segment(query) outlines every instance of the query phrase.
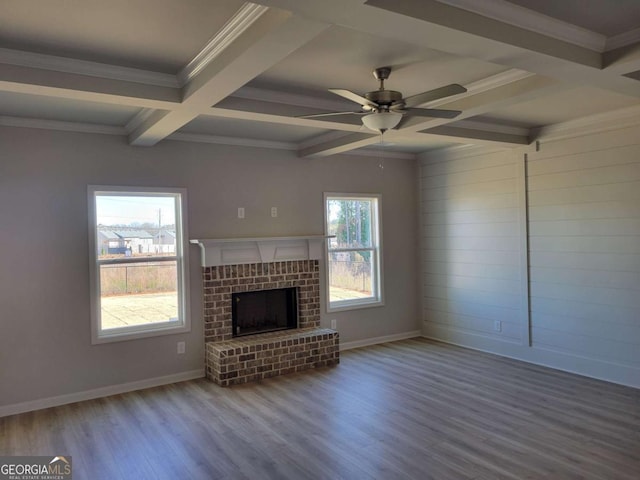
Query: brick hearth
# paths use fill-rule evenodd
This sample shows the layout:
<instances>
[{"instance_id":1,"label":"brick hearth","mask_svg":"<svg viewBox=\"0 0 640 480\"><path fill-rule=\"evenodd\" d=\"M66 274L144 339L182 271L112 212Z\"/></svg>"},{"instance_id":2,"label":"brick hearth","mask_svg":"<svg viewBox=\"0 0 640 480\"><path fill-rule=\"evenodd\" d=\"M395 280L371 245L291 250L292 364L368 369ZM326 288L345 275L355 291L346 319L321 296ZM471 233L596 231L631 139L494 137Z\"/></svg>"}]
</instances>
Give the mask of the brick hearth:
<instances>
[{"instance_id":1,"label":"brick hearth","mask_svg":"<svg viewBox=\"0 0 640 480\"><path fill-rule=\"evenodd\" d=\"M318 260L287 261L203 267L204 309L204 318L206 349L206 369L208 378L223 386L241 383L300 370L339 363L338 334L335 330L320 329L320 277ZM232 309L231 298L233 293L281 288L295 287L298 291L298 329L286 331L261 334L232 339Z\"/></svg>"},{"instance_id":2,"label":"brick hearth","mask_svg":"<svg viewBox=\"0 0 640 480\"><path fill-rule=\"evenodd\" d=\"M339 363L339 348L337 331L329 329L308 328L248 336L224 342L210 342L206 344L207 370L207 377L222 386L243 383L318 367L334 365Z\"/></svg>"}]
</instances>

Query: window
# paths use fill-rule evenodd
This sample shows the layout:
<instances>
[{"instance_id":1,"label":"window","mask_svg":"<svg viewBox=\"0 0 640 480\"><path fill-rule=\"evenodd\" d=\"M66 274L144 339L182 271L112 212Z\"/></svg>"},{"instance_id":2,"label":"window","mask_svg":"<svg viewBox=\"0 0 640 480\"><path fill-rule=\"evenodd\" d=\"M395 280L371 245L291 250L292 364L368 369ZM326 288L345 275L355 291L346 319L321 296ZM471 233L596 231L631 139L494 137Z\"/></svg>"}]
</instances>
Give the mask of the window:
<instances>
[{"instance_id":1,"label":"window","mask_svg":"<svg viewBox=\"0 0 640 480\"><path fill-rule=\"evenodd\" d=\"M376 305L381 305L383 301L381 284L380 233L379 211L380 197L375 195L325 194L325 212L326 234L335 237L327 240L327 283L328 311L332 311Z\"/></svg>"},{"instance_id":2,"label":"window","mask_svg":"<svg viewBox=\"0 0 640 480\"><path fill-rule=\"evenodd\" d=\"M90 273L92 320L92 343L100 343L189 331L190 323L188 312L188 291L186 270L188 263L184 246L186 195L185 189L170 189L88 186L89 210Z\"/></svg>"}]
</instances>

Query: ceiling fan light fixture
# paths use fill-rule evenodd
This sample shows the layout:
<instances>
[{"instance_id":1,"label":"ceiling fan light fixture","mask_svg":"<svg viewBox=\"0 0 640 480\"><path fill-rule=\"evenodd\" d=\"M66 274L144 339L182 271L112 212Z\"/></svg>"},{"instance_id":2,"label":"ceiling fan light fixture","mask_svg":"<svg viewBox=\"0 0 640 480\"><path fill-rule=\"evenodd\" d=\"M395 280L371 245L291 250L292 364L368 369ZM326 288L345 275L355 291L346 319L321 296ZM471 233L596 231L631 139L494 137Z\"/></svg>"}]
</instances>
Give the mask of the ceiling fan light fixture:
<instances>
[{"instance_id":1,"label":"ceiling fan light fixture","mask_svg":"<svg viewBox=\"0 0 640 480\"><path fill-rule=\"evenodd\" d=\"M382 133L397 126L402 118L402 114L396 112L385 111L369 114L362 117L362 121L365 127L377 132Z\"/></svg>"}]
</instances>

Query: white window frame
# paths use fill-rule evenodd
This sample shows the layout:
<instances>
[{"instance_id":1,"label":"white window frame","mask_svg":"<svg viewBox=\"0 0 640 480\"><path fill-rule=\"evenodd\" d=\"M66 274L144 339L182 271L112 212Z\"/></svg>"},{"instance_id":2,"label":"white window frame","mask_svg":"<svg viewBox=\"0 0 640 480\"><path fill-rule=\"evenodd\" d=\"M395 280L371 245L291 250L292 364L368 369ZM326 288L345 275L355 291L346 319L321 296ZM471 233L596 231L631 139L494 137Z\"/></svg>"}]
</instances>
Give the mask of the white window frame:
<instances>
[{"instance_id":1,"label":"white window frame","mask_svg":"<svg viewBox=\"0 0 640 480\"><path fill-rule=\"evenodd\" d=\"M89 185L87 189L88 195L90 277L91 323L91 344L98 344L130 340L149 337L187 332L191 331L191 323L189 301L188 249L186 244L187 222L187 191L183 188L167 188L120 186ZM133 196L172 195L176 198L175 206L176 232L176 249L175 256L159 257L120 259L116 262L98 259L96 244L97 237L96 196L108 194ZM118 328L106 329L101 329L101 306L100 265L108 263L133 263L156 262L162 259L176 261L177 271L178 314L179 322L172 321L151 323Z\"/></svg>"},{"instance_id":2,"label":"white window frame","mask_svg":"<svg viewBox=\"0 0 640 480\"><path fill-rule=\"evenodd\" d=\"M372 233L372 247L358 248L330 248L330 238L325 243L325 273L326 308L328 313L341 311L384 306L384 291L382 249L382 227L381 210L382 196L378 194L365 194L325 192L323 204L324 210L324 227L325 235L329 235L328 214L328 200L357 200L374 201L371 223ZM372 274L374 274L373 285L373 296L368 298L336 301L332 302L330 295L330 252L338 252L361 251L368 250L372 251Z\"/></svg>"}]
</instances>

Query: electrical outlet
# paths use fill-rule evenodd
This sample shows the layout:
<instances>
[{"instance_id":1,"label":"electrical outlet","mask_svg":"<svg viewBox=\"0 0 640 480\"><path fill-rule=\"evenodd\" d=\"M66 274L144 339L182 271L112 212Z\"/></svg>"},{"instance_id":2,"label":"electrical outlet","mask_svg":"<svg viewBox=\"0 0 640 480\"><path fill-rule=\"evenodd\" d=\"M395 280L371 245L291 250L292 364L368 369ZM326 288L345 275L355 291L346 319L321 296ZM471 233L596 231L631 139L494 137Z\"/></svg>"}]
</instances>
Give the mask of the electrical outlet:
<instances>
[{"instance_id":1,"label":"electrical outlet","mask_svg":"<svg viewBox=\"0 0 640 480\"><path fill-rule=\"evenodd\" d=\"M186 346L185 341L179 341L181 342L177 342L177 353L180 354L184 354L186 350Z\"/></svg>"},{"instance_id":2,"label":"electrical outlet","mask_svg":"<svg viewBox=\"0 0 640 480\"><path fill-rule=\"evenodd\" d=\"M240 219L244 219L245 217L245 211L244 207L238 207L238 218Z\"/></svg>"},{"instance_id":3,"label":"electrical outlet","mask_svg":"<svg viewBox=\"0 0 640 480\"><path fill-rule=\"evenodd\" d=\"M494 321L494 330L498 332L501 332L502 330L502 326L501 321Z\"/></svg>"},{"instance_id":4,"label":"electrical outlet","mask_svg":"<svg viewBox=\"0 0 640 480\"><path fill-rule=\"evenodd\" d=\"M271 217L276 218L278 215L278 211L277 207L271 207Z\"/></svg>"},{"instance_id":5,"label":"electrical outlet","mask_svg":"<svg viewBox=\"0 0 640 480\"><path fill-rule=\"evenodd\" d=\"M336 319L332 319L331 322L331 329L337 329L337 321Z\"/></svg>"}]
</instances>

